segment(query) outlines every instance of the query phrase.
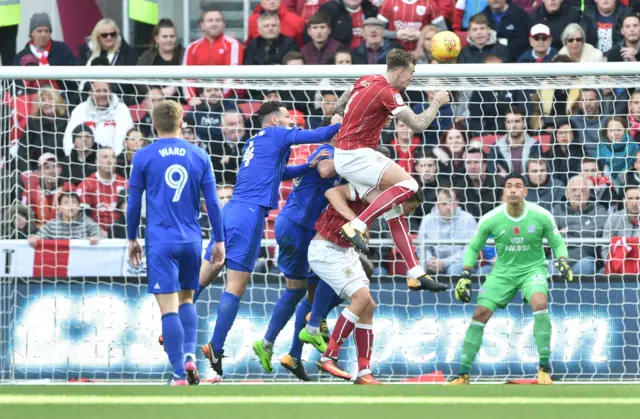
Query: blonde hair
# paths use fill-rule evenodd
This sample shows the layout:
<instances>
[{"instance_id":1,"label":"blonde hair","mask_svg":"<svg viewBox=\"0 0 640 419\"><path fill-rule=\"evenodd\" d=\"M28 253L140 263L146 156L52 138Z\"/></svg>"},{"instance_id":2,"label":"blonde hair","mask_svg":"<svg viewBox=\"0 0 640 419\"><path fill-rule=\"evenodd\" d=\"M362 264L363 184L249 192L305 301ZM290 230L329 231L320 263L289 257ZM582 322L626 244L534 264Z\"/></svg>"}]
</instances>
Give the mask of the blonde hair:
<instances>
[{"instance_id":1,"label":"blonde hair","mask_svg":"<svg viewBox=\"0 0 640 419\"><path fill-rule=\"evenodd\" d=\"M182 126L183 116L183 110L181 105L174 101L168 100L163 100L154 106L152 112L152 120L159 134L170 134L180 130Z\"/></svg>"},{"instance_id":2,"label":"blonde hair","mask_svg":"<svg viewBox=\"0 0 640 419\"><path fill-rule=\"evenodd\" d=\"M66 118L68 115L67 111L67 107L59 91L52 86L48 84L41 87L38 92L34 107L34 116L42 116L42 112L41 105L45 100L45 96L49 96L53 98L54 104L54 112L57 117Z\"/></svg>"},{"instance_id":3,"label":"blonde hair","mask_svg":"<svg viewBox=\"0 0 640 419\"><path fill-rule=\"evenodd\" d=\"M91 34L92 50L91 59L100 56L102 49L99 39L103 29L106 26L113 26L117 32L117 36L116 41L113 48L108 52L112 53L119 50L122 44L122 36L119 28L115 21L109 18L105 18L98 21L93 30Z\"/></svg>"}]
</instances>

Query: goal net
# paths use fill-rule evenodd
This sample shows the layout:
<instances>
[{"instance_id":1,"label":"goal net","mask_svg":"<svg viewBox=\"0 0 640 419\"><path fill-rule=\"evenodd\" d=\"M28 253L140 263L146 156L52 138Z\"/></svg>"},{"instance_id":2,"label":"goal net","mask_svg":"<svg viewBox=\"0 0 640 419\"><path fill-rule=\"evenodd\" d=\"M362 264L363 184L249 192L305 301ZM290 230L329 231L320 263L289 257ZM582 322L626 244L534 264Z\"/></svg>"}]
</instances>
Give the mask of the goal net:
<instances>
[{"instance_id":1,"label":"goal net","mask_svg":"<svg viewBox=\"0 0 640 419\"><path fill-rule=\"evenodd\" d=\"M170 373L167 357L157 340L161 330L159 309L147 290L145 267L135 269L127 263L125 218L127 181L134 152L155 139L149 110L164 97L179 101L185 108L184 136L210 153L222 202L231 197L244 142L259 129L254 114L264 100L281 100L289 107L299 127L312 128L322 125L342 91L361 75L383 73L381 66L272 67L223 68L91 67L3 68L0 116L0 157L2 161L0 204L0 381L45 380L160 380ZM633 94L640 85L640 66L633 63L584 66L566 64L418 66L412 86L401 96L418 113L427 108L432 91L447 89L453 98L424 133L414 133L397 121L384 131L381 140L396 161L415 176L425 193L425 202L409 220L421 264L452 288L461 270L461 254L475 231L478 218L502 203L503 174L517 171L527 176L528 199L550 210L567 242L577 280L565 284L553 269L549 250L549 299L553 325L551 368L556 379L587 381L631 381L640 378L639 190L640 178L640 95ZM370 286L376 303L372 372L385 381L439 381L459 370L459 352L484 276L491 271L496 251L489 241L474 270L474 301L465 305L457 301L451 291L435 295L407 291L405 266L393 245L386 224L380 220L371 227L374 273ZM264 374L250 346L263 335L285 281L277 267L278 248L273 235L277 209L267 217L260 258L225 346L225 380L289 380L293 378L277 362L291 345L293 321L279 335L274 352L275 374ZM500 381L534 377L538 365L531 308L518 296L490 320L472 374L475 379ZM210 341L225 274L198 299L199 345ZM356 367L355 347L350 341L341 352L341 364L352 373ZM303 164L315 147L302 146L292 149L289 164ZM306 347L303 356L310 376L321 379L314 364L319 354ZM284 181L280 187L281 208L296 181ZM197 362L202 376L214 379L208 363L201 356ZM80 200L58 200L61 191L75 191ZM210 240L209 224L202 214L203 240ZM327 321L331 328L339 312L333 311Z\"/></svg>"}]
</instances>

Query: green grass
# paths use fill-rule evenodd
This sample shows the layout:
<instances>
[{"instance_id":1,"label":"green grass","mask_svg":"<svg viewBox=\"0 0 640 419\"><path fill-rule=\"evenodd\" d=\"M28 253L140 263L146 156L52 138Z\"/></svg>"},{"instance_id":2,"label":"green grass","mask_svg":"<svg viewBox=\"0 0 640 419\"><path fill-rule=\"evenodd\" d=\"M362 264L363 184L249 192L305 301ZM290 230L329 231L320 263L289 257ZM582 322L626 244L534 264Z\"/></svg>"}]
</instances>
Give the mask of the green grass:
<instances>
[{"instance_id":1,"label":"green grass","mask_svg":"<svg viewBox=\"0 0 640 419\"><path fill-rule=\"evenodd\" d=\"M223 385L193 387L69 385L59 386L0 386L0 417L4 419L69 418L149 419L214 417L218 419L242 418L315 419L353 418L358 419L421 419L425 418L514 419L540 419L559 418L566 419L619 418L634 417L640 406L640 387L633 385L560 385L546 386L524 385L474 385L463 387L447 387L435 385L398 385L376 386L332 385Z\"/></svg>"}]
</instances>

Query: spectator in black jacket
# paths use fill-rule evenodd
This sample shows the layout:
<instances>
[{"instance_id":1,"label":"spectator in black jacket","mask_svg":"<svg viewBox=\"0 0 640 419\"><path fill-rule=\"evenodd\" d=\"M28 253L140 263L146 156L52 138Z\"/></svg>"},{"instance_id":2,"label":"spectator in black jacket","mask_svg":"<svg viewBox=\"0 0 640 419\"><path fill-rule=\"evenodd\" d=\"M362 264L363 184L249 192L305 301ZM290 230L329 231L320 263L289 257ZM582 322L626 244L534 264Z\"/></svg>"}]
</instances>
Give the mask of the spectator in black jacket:
<instances>
[{"instance_id":1,"label":"spectator in black jacket","mask_svg":"<svg viewBox=\"0 0 640 419\"><path fill-rule=\"evenodd\" d=\"M136 128L131 128L126 134L124 142L124 151L117 156L116 161L116 173L129 181L132 168L132 160L136 152L145 145L145 139L142 132Z\"/></svg>"},{"instance_id":2,"label":"spectator in black jacket","mask_svg":"<svg viewBox=\"0 0 640 419\"><path fill-rule=\"evenodd\" d=\"M622 40L621 30L623 18L633 11L616 0L599 0L593 4L586 4L583 14L596 24L598 41L596 46L603 54L608 52L613 46Z\"/></svg>"},{"instance_id":3,"label":"spectator in black jacket","mask_svg":"<svg viewBox=\"0 0 640 419\"><path fill-rule=\"evenodd\" d=\"M277 65L282 64L284 56L291 51L298 51L297 41L280 34L280 20L276 14L267 13L260 16L258 20L258 27L259 37L249 42L245 50L243 61L244 65Z\"/></svg>"},{"instance_id":4,"label":"spectator in black jacket","mask_svg":"<svg viewBox=\"0 0 640 419\"><path fill-rule=\"evenodd\" d=\"M363 26L363 33L364 41L356 48L352 50L353 64L385 64L387 55L393 48L402 48L399 44L391 42L384 38L384 27L386 24L382 21L374 17L364 19Z\"/></svg>"},{"instance_id":5,"label":"spectator in black jacket","mask_svg":"<svg viewBox=\"0 0 640 419\"><path fill-rule=\"evenodd\" d=\"M586 43L593 45L597 45L598 40L595 22L587 17L582 15L580 11L568 5L563 4L563 0L543 0L543 4L534 11L532 15L533 24L540 23L547 25L550 29L553 41L551 46L559 50L563 46L561 36L564 29L569 23L578 23L584 30L586 34Z\"/></svg>"},{"instance_id":6,"label":"spectator in black jacket","mask_svg":"<svg viewBox=\"0 0 640 419\"><path fill-rule=\"evenodd\" d=\"M511 61L515 62L528 48L529 44L527 36L531 27L531 20L524 10L518 6L506 0L489 0L489 4L482 12L488 19L491 29L496 31L498 42L504 44L508 49L511 55Z\"/></svg>"},{"instance_id":7,"label":"spectator in black jacket","mask_svg":"<svg viewBox=\"0 0 640 419\"><path fill-rule=\"evenodd\" d=\"M518 59L518 63L541 63L550 62L558 52L555 48L551 47L552 41L550 30L545 24L536 24L531 29L529 35L529 43L531 48L523 53Z\"/></svg>"},{"instance_id":8,"label":"spectator in black jacket","mask_svg":"<svg viewBox=\"0 0 640 419\"><path fill-rule=\"evenodd\" d=\"M74 128L72 132L73 144L73 148L68 158L60 163L63 168L63 175L72 185L76 186L97 170L96 166L97 146L95 142L93 129L87 124L80 124Z\"/></svg>"},{"instance_id":9,"label":"spectator in black jacket","mask_svg":"<svg viewBox=\"0 0 640 419\"><path fill-rule=\"evenodd\" d=\"M211 142L209 148L217 184L220 185L231 185L235 184L237 172L242 158L242 152L246 138L246 130L243 116L238 111L230 111L224 113L222 117L222 137L215 141Z\"/></svg>"},{"instance_id":10,"label":"spectator in black jacket","mask_svg":"<svg viewBox=\"0 0 640 419\"><path fill-rule=\"evenodd\" d=\"M371 0L331 0L320 7L320 11L325 13L330 17L332 30L330 37L340 42L347 48L353 48L357 47L362 38L360 34L354 41L354 29L352 23L352 14L359 13L363 14L362 22L367 18L377 16L378 8L372 5ZM357 33L360 28L355 28Z\"/></svg>"},{"instance_id":11,"label":"spectator in black jacket","mask_svg":"<svg viewBox=\"0 0 640 419\"><path fill-rule=\"evenodd\" d=\"M18 66L22 57L27 54L32 54L38 58L40 65L61 66L70 66L75 65L76 60L70 48L63 42L51 40L52 26L48 14L44 13L35 13L31 18L29 26L30 39L23 49L14 57L13 65Z\"/></svg>"},{"instance_id":12,"label":"spectator in black jacket","mask_svg":"<svg viewBox=\"0 0 640 419\"><path fill-rule=\"evenodd\" d=\"M108 19L102 19L95 25L88 43L79 47L79 53L77 65L91 65L92 61L99 57L106 58L109 65L130 66L137 65L138 59L138 55L134 48L129 45L121 35L120 30L115 21Z\"/></svg>"},{"instance_id":13,"label":"spectator in black jacket","mask_svg":"<svg viewBox=\"0 0 640 419\"><path fill-rule=\"evenodd\" d=\"M611 62L634 61L640 61L640 17L635 14L624 17L621 32L624 39L612 47L607 54L607 61Z\"/></svg>"},{"instance_id":14,"label":"spectator in black jacket","mask_svg":"<svg viewBox=\"0 0 640 419\"><path fill-rule=\"evenodd\" d=\"M497 36L495 31L490 28L489 21L485 14L480 13L473 16L469 21L469 26L468 45L463 48L460 53L457 62L462 64L473 63L477 64L485 62L485 59L490 55L495 55L503 62L509 62L511 58L509 50L503 45L497 42Z\"/></svg>"},{"instance_id":15,"label":"spectator in black jacket","mask_svg":"<svg viewBox=\"0 0 640 419\"><path fill-rule=\"evenodd\" d=\"M226 111L236 109L236 104L230 100L224 100L222 89L215 87L203 88L200 94L202 101L194 110L188 113L184 118L185 122L195 128L196 136L207 146L212 141L217 141L221 136L221 132L220 128L222 119L222 114Z\"/></svg>"}]
</instances>

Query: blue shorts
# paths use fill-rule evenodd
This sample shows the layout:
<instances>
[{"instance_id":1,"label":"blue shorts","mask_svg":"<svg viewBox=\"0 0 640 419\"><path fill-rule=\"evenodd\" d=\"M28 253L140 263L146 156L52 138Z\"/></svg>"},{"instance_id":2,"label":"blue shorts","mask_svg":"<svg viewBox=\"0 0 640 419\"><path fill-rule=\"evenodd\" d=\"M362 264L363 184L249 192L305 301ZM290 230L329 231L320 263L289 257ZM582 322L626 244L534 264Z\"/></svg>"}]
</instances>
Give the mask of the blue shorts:
<instances>
[{"instance_id":1,"label":"blue shorts","mask_svg":"<svg viewBox=\"0 0 640 419\"><path fill-rule=\"evenodd\" d=\"M225 206L222 211L224 224L225 236L226 265L228 269L245 272L252 272L256 261L260 252L260 246L264 231L265 217L268 215L269 209L256 204L251 204L244 202L239 202L231 200ZM204 260L210 260L211 256L211 251L214 244L212 239L206 249Z\"/></svg>"},{"instance_id":2,"label":"blue shorts","mask_svg":"<svg viewBox=\"0 0 640 419\"><path fill-rule=\"evenodd\" d=\"M292 221L284 216L280 215L276 220L275 225L275 234L276 240L279 246L278 263L278 267L287 279L306 280L315 276L309 267L307 255L309 245L316 233L315 231L302 226Z\"/></svg>"},{"instance_id":3,"label":"blue shorts","mask_svg":"<svg viewBox=\"0 0 640 419\"><path fill-rule=\"evenodd\" d=\"M147 266L148 292L154 294L168 294L177 292L181 290L197 290L199 283L199 276L201 264L202 242L198 242L178 244L177 243L167 244L163 244L145 247Z\"/></svg>"}]
</instances>

